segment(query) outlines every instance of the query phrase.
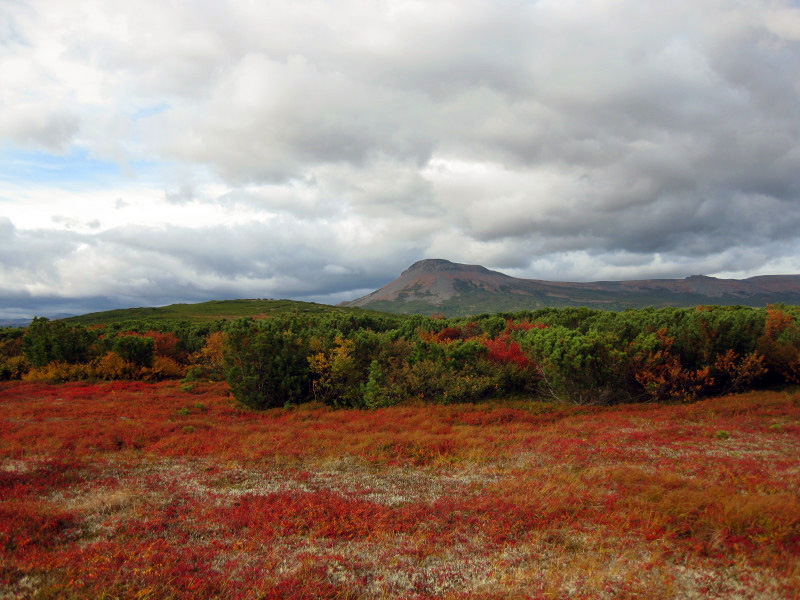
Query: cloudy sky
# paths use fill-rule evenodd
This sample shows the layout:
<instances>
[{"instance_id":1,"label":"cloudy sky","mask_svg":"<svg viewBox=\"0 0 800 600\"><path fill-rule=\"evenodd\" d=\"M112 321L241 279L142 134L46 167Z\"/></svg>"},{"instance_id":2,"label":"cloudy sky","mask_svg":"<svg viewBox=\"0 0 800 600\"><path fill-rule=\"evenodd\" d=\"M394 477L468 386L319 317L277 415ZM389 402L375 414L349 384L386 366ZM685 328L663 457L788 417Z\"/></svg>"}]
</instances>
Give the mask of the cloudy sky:
<instances>
[{"instance_id":1,"label":"cloudy sky","mask_svg":"<svg viewBox=\"0 0 800 600\"><path fill-rule=\"evenodd\" d=\"M307 299L333 303L357 297L388 282L414 261L429 257L481 264L516 276L560 280L629 279L703 274L735 277L800 271L800 2L789 0L335 0L284 1L200 0L0 0L0 318L241 297Z\"/></svg>"}]
</instances>

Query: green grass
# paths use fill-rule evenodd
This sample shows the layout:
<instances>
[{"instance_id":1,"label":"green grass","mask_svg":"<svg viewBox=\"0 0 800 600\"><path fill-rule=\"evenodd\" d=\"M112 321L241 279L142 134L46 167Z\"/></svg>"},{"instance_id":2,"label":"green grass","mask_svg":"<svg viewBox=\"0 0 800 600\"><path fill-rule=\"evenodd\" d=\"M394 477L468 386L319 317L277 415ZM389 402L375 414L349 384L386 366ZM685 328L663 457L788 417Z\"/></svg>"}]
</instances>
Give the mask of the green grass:
<instances>
[{"instance_id":1,"label":"green grass","mask_svg":"<svg viewBox=\"0 0 800 600\"><path fill-rule=\"evenodd\" d=\"M243 317L264 318L281 314L294 313L312 314L341 313L378 314L375 310L341 307L301 301L285 300L241 299L237 300L212 301L193 304L176 304L159 307L142 307L98 312L62 319L66 323L88 326L131 320L142 320L155 321L178 320L194 322L201 322L228 319L232 320Z\"/></svg>"}]
</instances>

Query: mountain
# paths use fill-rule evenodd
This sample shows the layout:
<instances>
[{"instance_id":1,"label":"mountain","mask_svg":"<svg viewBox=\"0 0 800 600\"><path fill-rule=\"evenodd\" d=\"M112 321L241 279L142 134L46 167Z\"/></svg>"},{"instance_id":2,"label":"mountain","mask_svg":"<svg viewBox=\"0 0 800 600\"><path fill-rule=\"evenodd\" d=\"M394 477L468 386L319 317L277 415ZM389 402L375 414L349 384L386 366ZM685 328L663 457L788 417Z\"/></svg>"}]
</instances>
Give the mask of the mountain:
<instances>
[{"instance_id":1,"label":"mountain","mask_svg":"<svg viewBox=\"0 0 800 600\"><path fill-rule=\"evenodd\" d=\"M31 319L27 318L0 318L0 328L10 327L13 328L22 327L26 327L30 323Z\"/></svg>"},{"instance_id":2,"label":"mountain","mask_svg":"<svg viewBox=\"0 0 800 600\"><path fill-rule=\"evenodd\" d=\"M560 282L515 278L481 266L460 264L441 259L426 259L414 263L395 280L367 295L341 305L405 314L425 314L440 313L445 316L460 316L485 312L499 312L536 309L546 307L584 306L612 310L653 306L674 306L685 307L703 304L760 306L770 303L800 304L800 275L759 276L741 280L694 275L683 279L665 279L583 282Z\"/></svg>"}]
</instances>

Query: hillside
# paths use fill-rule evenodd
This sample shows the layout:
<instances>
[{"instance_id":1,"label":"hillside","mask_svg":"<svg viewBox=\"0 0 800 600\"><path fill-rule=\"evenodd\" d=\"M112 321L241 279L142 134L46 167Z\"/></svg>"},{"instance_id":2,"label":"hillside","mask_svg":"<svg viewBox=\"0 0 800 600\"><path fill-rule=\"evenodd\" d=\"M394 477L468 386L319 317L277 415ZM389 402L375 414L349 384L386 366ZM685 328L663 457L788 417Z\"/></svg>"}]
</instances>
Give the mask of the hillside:
<instances>
[{"instance_id":1,"label":"hillside","mask_svg":"<svg viewBox=\"0 0 800 600\"><path fill-rule=\"evenodd\" d=\"M546 307L586 306L611 310L657 306L687 307L703 304L760 306L770 303L800 304L800 275L759 276L741 280L716 278L698 275L680 279L580 282L558 282L516 278L476 265L464 265L440 259L426 259L413 264L396 279L385 286L365 296L341 305L404 314L423 314L440 313L446 316L461 316L486 312L529 310Z\"/></svg>"},{"instance_id":2,"label":"hillside","mask_svg":"<svg viewBox=\"0 0 800 600\"><path fill-rule=\"evenodd\" d=\"M242 299L234 300L213 301L191 304L176 304L159 307L143 307L97 312L63 319L64 322L89 326L131 320L147 320L151 321L180 320L195 322L211 321L221 319L231 320L243 317L264 318L281 314L294 313L318 314L333 312L349 312L355 309L301 301L285 300Z\"/></svg>"}]
</instances>

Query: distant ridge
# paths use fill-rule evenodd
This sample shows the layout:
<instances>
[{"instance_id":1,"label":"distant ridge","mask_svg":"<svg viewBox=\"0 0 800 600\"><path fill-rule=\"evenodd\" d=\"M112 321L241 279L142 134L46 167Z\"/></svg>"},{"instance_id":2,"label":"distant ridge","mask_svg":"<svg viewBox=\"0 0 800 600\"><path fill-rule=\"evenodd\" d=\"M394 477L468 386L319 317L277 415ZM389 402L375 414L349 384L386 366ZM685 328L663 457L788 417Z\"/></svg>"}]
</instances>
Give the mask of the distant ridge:
<instances>
[{"instance_id":1,"label":"distant ridge","mask_svg":"<svg viewBox=\"0 0 800 600\"><path fill-rule=\"evenodd\" d=\"M6 319L0 319L0 328L7 327L25 327L30 323L31 319L27 318L17 318L13 319L10 318Z\"/></svg>"},{"instance_id":2,"label":"distant ridge","mask_svg":"<svg viewBox=\"0 0 800 600\"><path fill-rule=\"evenodd\" d=\"M490 312L529 310L546 307L585 306L613 310L651 306L692 306L704 304L761 306L770 303L800 304L800 275L767 275L738 280L695 275L682 279L664 279L582 282L560 282L515 278L479 265L461 264L442 259L426 259L414 263L395 280L367 295L341 305L405 314L423 314L440 313L447 317Z\"/></svg>"},{"instance_id":3,"label":"distant ridge","mask_svg":"<svg viewBox=\"0 0 800 600\"><path fill-rule=\"evenodd\" d=\"M346 314L354 311L348 308L315 303L290 300L252 299L236 299L187 304L175 304L158 307L144 307L121 309L84 314L63 319L67 323L89 326L128 321L142 321L147 322L168 321L210 322L217 320L233 320L244 317L263 319L284 314Z\"/></svg>"}]
</instances>

